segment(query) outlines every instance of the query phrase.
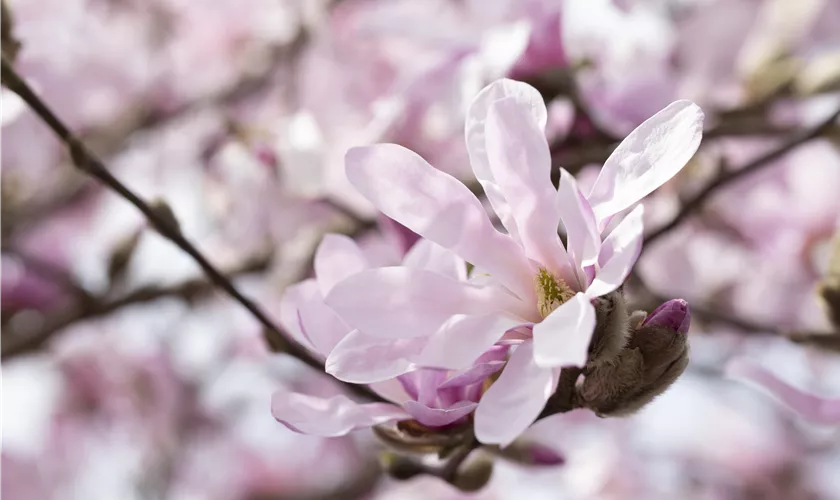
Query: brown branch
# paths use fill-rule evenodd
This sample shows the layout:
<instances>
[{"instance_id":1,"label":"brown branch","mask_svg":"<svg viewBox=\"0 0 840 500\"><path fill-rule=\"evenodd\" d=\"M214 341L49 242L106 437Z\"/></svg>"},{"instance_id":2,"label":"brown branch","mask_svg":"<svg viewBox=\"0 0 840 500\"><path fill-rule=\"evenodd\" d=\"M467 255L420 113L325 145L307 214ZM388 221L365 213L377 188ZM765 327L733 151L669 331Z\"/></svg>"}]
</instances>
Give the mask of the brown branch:
<instances>
[{"instance_id":1,"label":"brown branch","mask_svg":"<svg viewBox=\"0 0 840 500\"><path fill-rule=\"evenodd\" d=\"M212 94L189 101L168 109L161 109L142 105L138 106L112 124L90 132L81 134L82 140L101 156L110 157L125 149L129 143L129 138L135 134L146 132L171 123L198 110L227 107L232 106L264 91L268 88L277 72L280 63L287 60L293 61L302 50L309 36L305 30L301 30L290 43L269 48L271 63L267 65L265 70L244 76L232 85ZM7 213L3 225L3 235L11 235L18 228L36 224L55 213L88 197L95 191L96 184L87 183L84 177L75 176L71 174L57 184L63 188L49 199L19 207L12 207L11 214Z\"/></svg>"},{"instance_id":2,"label":"brown branch","mask_svg":"<svg viewBox=\"0 0 840 500\"><path fill-rule=\"evenodd\" d=\"M3 336L2 359L32 352L40 348L61 330L77 322L102 317L129 306L142 304L169 297L176 297L186 300L191 300L200 295L208 293L214 289L214 284L206 279L194 279L173 286L165 287L148 286L137 289L119 298L97 297L55 312L45 318L36 331L6 331ZM266 256L250 260L225 275L233 277L264 270L269 263L269 258Z\"/></svg>"},{"instance_id":3,"label":"brown branch","mask_svg":"<svg viewBox=\"0 0 840 500\"><path fill-rule=\"evenodd\" d=\"M783 329L739 316L701 303L689 301L690 310L693 317L705 322L727 326L753 336L771 336L782 337L794 342L833 351L840 352L840 332L803 331ZM631 276L631 281L635 287L645 295L652 308L670 299L652 290L637 273Z\"/></svg>"},{"instance_id":4,"label":"brown branch","mask_svg":"<svg viewBox=\"0 0 840 500\"><path fill-rule=\"evenodd\" d=\"M742 168L722 173L687 201L683 203L677 214L667 223L648 234L645 238L645 245L651 244L675 228L696 211L702 207L704 203L720 189L765 167L800 146L825 134L834 124L840 115L840 108L827 118L815 126L796 135L774 149L764 154L743 166Z\"/></svg>"},{"instance_id":5,"label":"brown branch","mask_svg":"<svg viewBox=\"0 0 840 500\"><path fill-rule=\"evenodd\" d=\"M143 200L135 193L116 178L104 165L63 123L31 89L4 57L2 61L2 81L9 89L20 96L68 148L74 164L79 170L95 178L136 207L159 233L189 255L201 268L212 283L223 290L246 309L263 325L272 346L284 345L286 353L321 371L325 370L323 364L309 353L304 347L296 343L275 324L259 306L240 292L181 232L166 215ZM381 400L379 396L365 386L348 385L353 391L370 399Z\"/></svg>"}]
</instances>

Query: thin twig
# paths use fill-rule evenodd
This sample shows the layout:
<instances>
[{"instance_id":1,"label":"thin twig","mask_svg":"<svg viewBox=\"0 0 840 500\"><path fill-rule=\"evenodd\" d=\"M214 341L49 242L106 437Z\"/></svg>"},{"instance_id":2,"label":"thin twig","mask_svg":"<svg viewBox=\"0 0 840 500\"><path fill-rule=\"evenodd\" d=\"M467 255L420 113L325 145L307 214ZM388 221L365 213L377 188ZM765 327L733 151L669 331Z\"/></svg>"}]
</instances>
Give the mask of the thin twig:
<instances>
[{"instance_id":1,"label":"thin twig","mask_svg":"<svg viewBox=\"0 0 840 500\"><path fill-rule=\"evenodd\" d=\"M782 337L794 342L833 351L840 352L840 334L832 332L789 330L783 329L754 320L745 318L704 304L693 301L689 303L692 316L702 321L715 324L724 325L754 336L768 336ZM656 306L668 300L668 298L652 290L638 274L632 274L631 280L635 288L640 291L646 296L652 307Z\"/></svg>"},{"instance_id":2,"label":"thin twig","mask_svg":"<svg viewBox=\"0 0 840 500\"><path fill-rule=\"evenodd\" d=\"M102 297L94 298L66 309L55 311L48 315L35 331L3 331L2 360L37 350L52 338L59 331L77 322L102 317L128 306L137 305L169 297L177 297L187 300L215 289L213 283L205 279L194 279L172 286L166 287L148 286L137 289L117 299ZM231 271L226 275L233 277L264 270L268 263L268 258L249 259L237 269Z\"/></svg>"},{"instance_id":3,"label":"thin twig","mask_svg":"<svg viewBox=\"0 0 840 500\"><path fill-rule=\"evenodd\" d=\"M840 108L826 119L810 129L804 131L788 140L776 148L750 162L741 168L723 173L716 178L682 205L677 214L667 223L647 235L644 240L645 246L652 243L672 230L697 210L713 195L720 189L771 164L796 148L823 135L834 123L840 116Z\"/></svg>"},{"instance_id":4,"label":"thin twig","mask_svg":"<svg viewBox=\"0 0 840 500\"><path fill-rule=\"evenodd\" d=\"M270 345L285 347L284 352L321 371L325 368L323 364L278 327L257 304L245 296L184 236L176 225L172 224L171 219L154 208L112 175L99 159L79 140L31 89L4 57L2 61L2 82L12 91L20 96L69 149L74 165L82 171L95 178L135 206L161 235L168 239L195 260L211 281L244 307L264 326ZM363 385L346 385L358 394L376 400L382 399Z\"/></svg>"}]
</instances>

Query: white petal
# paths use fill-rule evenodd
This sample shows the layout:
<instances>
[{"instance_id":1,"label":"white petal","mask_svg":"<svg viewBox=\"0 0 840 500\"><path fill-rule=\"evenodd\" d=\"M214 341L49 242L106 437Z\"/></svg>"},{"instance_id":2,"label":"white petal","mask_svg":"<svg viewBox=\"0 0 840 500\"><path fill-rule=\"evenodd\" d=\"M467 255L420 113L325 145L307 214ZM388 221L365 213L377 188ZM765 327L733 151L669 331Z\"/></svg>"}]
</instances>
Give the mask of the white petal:
<instances>
[{"instance_id":1,"label":"white petal","mask_svg":"<svg viewBox=\"0 0 840 500\"><path fill-rule=\"evenodd\" d=\"M403 261L402 265L408 267L423 269L427 270L462 281L466 280L466 265L463 259L458 256L453 252L429 240L422 239L416 242L406 255Z\"/></svg>"},{"instance_id":2,"label":"white petal","mask_svg":"<svg viewBox=\"0 0 840 500\"><path fill-rule=\"evenodd\" d=\"M567 250L571 261L574 265L579 289L585 289L588 283L583 268L594 263L600 250L601 240L594 213L588 202L579 191L576 181L572 175L562 168L557 195L561 219L565 227L567 235Z\"/></svg>"},{"instance_id":3,"label":"white petal","mask_svg":"<svg viewBox=\"0 0 840 500\"><path fill-rule=\"evenodd\" d=\"M475 433L478 440L486 444L498 444L503 447L511 443L532 424L544 407L554 388L555 370L539 367L534 361L532 342L526 342L518 347L511 357L499 378L482 397L475 412Z\"/></svg>"},{"instance_id":4,"label":"white petal","mask_svg":"<svg viewBox=\"0 0 840 500\"><path fill-rule=\"evenodd\" d=\"M484 269L526 301L534 299L532 266L520 248L510 237L499 232L494 228L478 199L461 182L449 175L434 168L419 156L407 149L393 144L379 144L374 146L350 149L346 156L347 175L353 185L383 213L424 237L454 252L467 261Z\"/></svg>"},{"instance_id":5,"label":"white petal","mask_svg":"<svg viewBox=\"0 0 840 500\"><path fill-rule=\"evenodd\" d=\"M465 127L466 142L471 164L476 178L482 185L489 201L505 227L511 235L518 238L518 231L515 222L511 216L508 204L495 182L487 157L485 133L485 124L490 107L496 101L506 98L513 98L527 108L538 125L540 130L544 129L547 119L547 113L543 99L537 90L525 83L507 79L502 79L494 82L483 89L474 99L468 110Z\"/></svg>"},{"instance_id":6,"label":"white petal","mask_svg":"<svg viewBox=\"0 0 840 500\"><path fill-rule=\"evenodd\" d=\"M355 242L347 236L338 234L326 234L317 249L314 260L314 269L321 294L325 297L336 283L347 277L370 267L367 260Z\"/></svg>"},{"instance_id":7,"label":"white petal","mask_svg":"<svg viewBox=\"0 0 840 500\"><path fill-rule=\"evenodd\" d=\"M641 124L623 140L607 160L588 197L601 226L611 216L629 207L643 198L677 174L693 156L701 141L704 115L701 109L691 101L681 100L671 104Z\"/></svg>"},{"instance_id":8,"label":"white petal","mask_svg":"<svg viewBox=\"0 0 840 500\"><path fill-rule=\"evenodd\" d=\"M512 98L496 101L490 108L485 126L487 157L495 180L505 197L517 226L520 241L528 257L544 265L553 271L565 276L570 270L568 258L557 233L560 217L556 192L551 183L550 176L551 160L546 138L526 109Z\"/></svg>"},{"instance_id":9,"label":"white petal","mask_svg":"<svg viewBox=\"0 0 840 500\"><path fill-rule=\"evenodd\" d=\"M387 267L367 270L350 277L336 285L326 299L327 304L348 324L369 335L386 338L408 338L432 335L454 314L482 314L508 310L519 304L518 300L498 289L477 286L428 271L403 267Z\"/></svg>"},{"instance_id":10,"label":"white petal","mask_svg":"<svg viewBox=\"0 0 840 500\"><path fill-rule=\"evenodd\" d=\"M402 408L391 404L382 403L358 404L342 395L327 399L285 391L277 391L272 397L272 413L275 419L293 431L301 433L329 437L342 436L356 429L365 428L392 421L411 418Z\"/></svg>"},{"instance_id":11,"label":"white petal","mask_svg":"<svg viewBox=\"0 0 840 500\"><path fill-rule=\"evenodd\" d=\"M533 338L535 362L542 367L560 367L573 366L582 367L587 363L588 348L595 326L596 320L594 307L583 293L579 293L556 309L541 322L533 326Z\"/></svg>"},{"instance_id":12,"label":"white petal","mask_svg":"<svg viewBox=\"0 0 840 500\"><path fill-rule=\"evenodd\" d=\"M343 381L352 383L365 384L383 381L399 376L414 369L414 364L408 359L422 350L425 345L425 339L421 338L407 339L384 339L364 334L355 329L338 343L327 358L325 368L326 372Z\"/></svg>"},{"instance_id":13,"label":"white petal","mask_svg":"<svg viewBox=\"0 0 840 500\"><path fill-rule=\"evenodd\" d=\"M416 364L428 367L456 370L467 369L486 351L510 329L522 325L522 320L496 314L476 316L457 315L452 317L431 337L423 350L415 359Z\"/></svg>"},{"instance_id":14,"label":"white petal","mask_svg":"<svg viewBox=\"0 0 840 500\"><path fill-rule=\"evenodd\" d=\"M643 242L643 219L644 205L637 205L613 230L603 243L599 260L601 266L590 286L586 291L587 297L591 299L611 292L619 287L626 280L639 256Z\"/></svg>"}]
</instances>

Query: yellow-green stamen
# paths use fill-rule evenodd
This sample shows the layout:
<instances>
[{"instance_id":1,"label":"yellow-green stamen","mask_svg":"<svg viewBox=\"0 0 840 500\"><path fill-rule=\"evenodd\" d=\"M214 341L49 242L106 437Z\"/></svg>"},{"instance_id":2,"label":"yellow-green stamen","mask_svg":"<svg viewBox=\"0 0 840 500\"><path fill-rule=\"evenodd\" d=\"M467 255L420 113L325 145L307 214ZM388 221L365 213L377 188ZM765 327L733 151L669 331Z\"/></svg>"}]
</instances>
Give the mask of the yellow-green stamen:
<instances>
[{"instance_id":1,"label":"yellow-green stamen","mask_svg":"<svg viewBox=\"0 0 840 500\"><path fill-rule=\"evenodd\" d=\"M535 279L535 286L537 294L537 304L540 315L544 318L561 305L573 297L575 293L567 284L563 279L554 275L545 268L541 267Z\"/></svg>"}]
</instances>

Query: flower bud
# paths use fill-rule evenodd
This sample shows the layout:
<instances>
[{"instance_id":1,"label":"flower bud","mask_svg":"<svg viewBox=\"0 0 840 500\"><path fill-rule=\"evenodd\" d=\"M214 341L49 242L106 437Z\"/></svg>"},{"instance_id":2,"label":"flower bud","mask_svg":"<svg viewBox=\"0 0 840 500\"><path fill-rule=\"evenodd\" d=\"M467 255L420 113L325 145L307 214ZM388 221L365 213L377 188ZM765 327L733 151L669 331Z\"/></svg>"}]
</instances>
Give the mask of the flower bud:
<instances>
[{"instance_id":1,"label":"flower bud","mask_svg":"<svg viewBox=\"0 0 840 500\"><path fill-rule=\"evenodd\" d=\"M679 333L684 334L688 332L691 317L689 308L687 302L682 299L674 299L666 302L658 307L644 319L640 326L653 325L657 325L667 327Z\"/></svg>"},{"instance_id":2,"label":"flower bud","mask_svg":"<svg viewBox=\"0 0 840 500\"><path fill-rule=\"evenodd\" d=\"M501 449L492 449L492 451L500 457L513 462L525 465L540 466L559 466L565 464L566 458L557 451L552 448L545 445L530 441L518 440L506 447Z\"/></svg>"},{"instance_id":3,"label":"flower bud","mask_svg":"<svg viewBox=\"0 0 840 500\"><path fill-rule=\"evenodd\" d=\"M629 414L641 408L667 389L683 372L688 363L688 347L686 334L690 323L690 313L686 302L681 300L672 300L662 305L646 318L638 328L632 330L629 341L615 362L587 369L579 394L582 405L591 409L601 416L616 416Z\"/></svg>"},{"instance_id":4,"label":"flower bud","mask_svg":"<svg viewBox=\"0 0 840 500\"><path fill-rule=\"evenodd\" d=\"M461 465L456 472L450 481L453 486L464 492L474 492L479 490L485 486L491 478L494 464L491 457L480 456Z\"/></svg>"},{"instance_id":5,"label":"flower bud","mask_svg":"<svg viewBox=\"0 0 840 500\"><path fill-rule=\"evenodd\" d=\"M384 452L380 454L380 463L384 471L393 478L399 480L407 480L419 475L426 473L427 469L423 464L413 458L400 455L390 452Z\"/></svg>"}]
</instances>

